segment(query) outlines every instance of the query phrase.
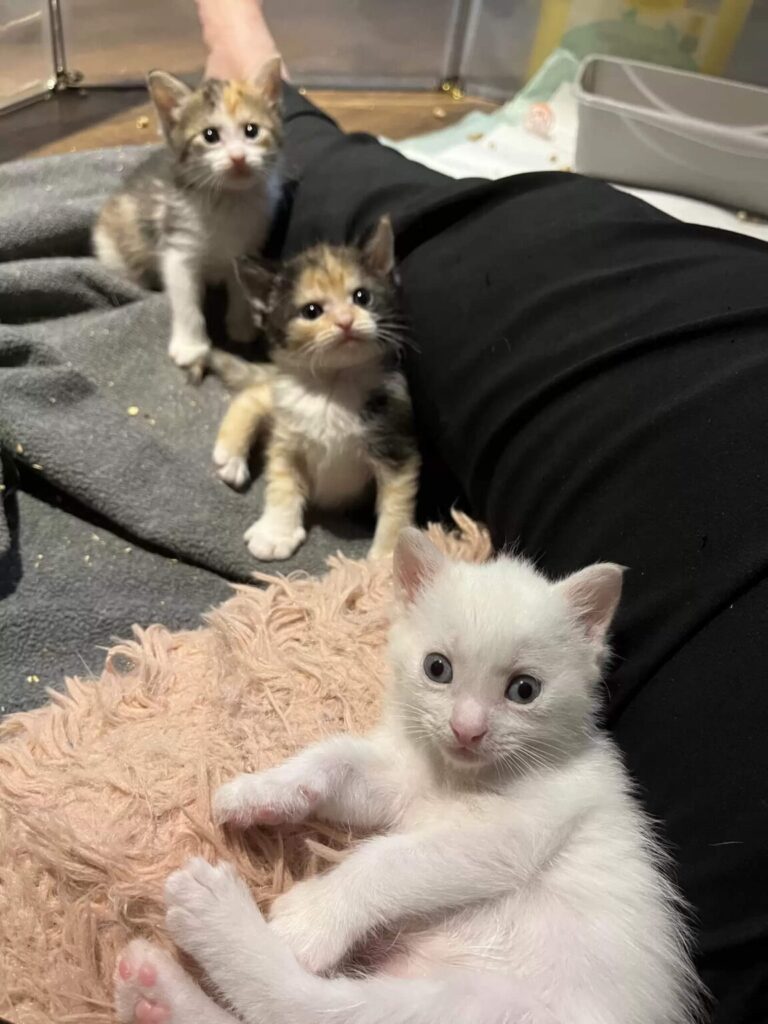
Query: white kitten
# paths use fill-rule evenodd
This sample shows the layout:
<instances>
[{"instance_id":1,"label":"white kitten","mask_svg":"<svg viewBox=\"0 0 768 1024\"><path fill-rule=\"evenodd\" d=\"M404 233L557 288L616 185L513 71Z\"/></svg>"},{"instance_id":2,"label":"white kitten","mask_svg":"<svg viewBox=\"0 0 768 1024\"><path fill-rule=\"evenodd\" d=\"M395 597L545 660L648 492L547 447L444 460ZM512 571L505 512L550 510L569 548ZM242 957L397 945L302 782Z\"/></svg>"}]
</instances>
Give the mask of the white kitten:
<instances>
[{"instance_id":1,"label":"white kitten","mask_svg":"<svg viewBox=\"0 0 768 1024\"><path fill-rule=\"evenodd\" d=\"M178 944L199 962L223 997L246 1024L445 1024L686 1024L696 1018L700 989L690 962L676 894L659 867L660 855L614 744L594 725L607 631L619 599L622 570L611 564L595 565L554 584L523 561L504 557L482 566L451 562L415 530L406 530L394 554L400 613L390 634L394 681L382 724L367 738L336 736L266 773L238 777L215 794L216 817L238 825L298 822L311 815L384 833L357 846L343 862L321 877L300 883L277 901L268 926L230 865L195 860L166 883L167 925ZM118 980L120 1019L187 1021L215 1024L233 1021L158 952L133 945L121 966L136 979L144 963L155 987ZM335 974L355 961L368 964L369 976Z\"/></svg>"}]
</instances>

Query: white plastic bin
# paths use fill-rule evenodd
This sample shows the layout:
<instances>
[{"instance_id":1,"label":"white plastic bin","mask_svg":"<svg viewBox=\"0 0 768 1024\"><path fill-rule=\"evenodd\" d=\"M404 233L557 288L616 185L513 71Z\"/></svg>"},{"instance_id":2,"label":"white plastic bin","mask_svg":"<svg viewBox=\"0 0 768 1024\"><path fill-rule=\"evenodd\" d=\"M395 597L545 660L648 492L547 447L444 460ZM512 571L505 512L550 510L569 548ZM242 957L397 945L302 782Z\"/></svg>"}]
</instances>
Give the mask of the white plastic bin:
<instances>
[{"instance_id":1,"label":"white plastic bin","mask_svg":"<svg viewBox=\"0 0 768 1024\"><path fill-rule=\"evenodd\" d=\"M581 173L625 184L685 194L768 216L768 89L633 61L604 57L589 57L582 63L575 87L579 116L575 169Z\"/></svg>"}]
</instances>

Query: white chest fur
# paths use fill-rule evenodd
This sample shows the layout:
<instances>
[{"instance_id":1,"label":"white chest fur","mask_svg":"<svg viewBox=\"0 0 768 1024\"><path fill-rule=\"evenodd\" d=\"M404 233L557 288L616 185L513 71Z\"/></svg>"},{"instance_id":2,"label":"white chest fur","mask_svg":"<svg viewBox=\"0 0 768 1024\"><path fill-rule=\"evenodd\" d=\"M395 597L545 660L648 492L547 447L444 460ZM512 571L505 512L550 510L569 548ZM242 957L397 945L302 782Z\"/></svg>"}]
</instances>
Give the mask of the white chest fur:
<instances>
[{"instance_id":1,"label":"white chest fur","mask_svg":"<svg viewBox=\"0 0 768 1024\"><path fill-rule=\"evenodd\" d=\"M310 481L312 502L327 507L349 502L360 496L372 478L372 470L365 443L365 426L361 413L368 391L366 381L339 376L324 387L306 383L286 373L279 378L275 390L275 405L281 429L290 433L303 457Z\"/></svg>"},{"instance_id":2,"label":"white chest fur","mask_svg":"<svg viewBox=\"0 0 768 1024\"><path fill-rule=\"evenodd\" d=\"M259 253L266 238L279 191L279 182L276 175L272 175L249 190L222 196L212 199L206 194L183 195L174 199L173 224L173 244L182 246L189 252L194 253L204 270L204 276L211 284L224 279L231 268L232 261L244 255Z\"/></svg>"}]
</instances>

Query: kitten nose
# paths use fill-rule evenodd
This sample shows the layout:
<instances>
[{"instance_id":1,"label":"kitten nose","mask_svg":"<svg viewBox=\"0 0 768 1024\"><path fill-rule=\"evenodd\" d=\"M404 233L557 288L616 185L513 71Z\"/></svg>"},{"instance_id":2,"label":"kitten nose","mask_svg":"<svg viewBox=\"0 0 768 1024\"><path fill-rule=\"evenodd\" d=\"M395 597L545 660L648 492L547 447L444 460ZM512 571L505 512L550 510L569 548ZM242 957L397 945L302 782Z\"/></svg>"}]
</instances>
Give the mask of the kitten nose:
<instances>
[{"instance_id":1,"label":"kitten nose","mask_svg":"<svg viewBox=\"0 0 768 1024\"><path fill-rule=\"evenodd\" d=\"M353 316L349 313L342 314L337 314L335 318L336 325L342 330L348 333L352 327L353 321Z\"/></svg>"},{"instance_id":2,"label":"kitten nose","mask_svg":"<svg viewBox=\"0 0 768 1024\"><path fill-rule=\"evenodd\" d=\"M239 172L246 169L246 159L244 154L240 153L230 153L229 157L232 168Z\"/></svg>"},{"instance_id":3,"label":"kitten nose","mask_svg":"<svg viewBox=\"0 0 768 1024\"><path fill-rule=\"evenodd\" d=\"M462 746L469 747L478 744L487 733L487 728L483 727L458 726L451 722L451 728L456 739Z\"/></svg>"}]
</instances>

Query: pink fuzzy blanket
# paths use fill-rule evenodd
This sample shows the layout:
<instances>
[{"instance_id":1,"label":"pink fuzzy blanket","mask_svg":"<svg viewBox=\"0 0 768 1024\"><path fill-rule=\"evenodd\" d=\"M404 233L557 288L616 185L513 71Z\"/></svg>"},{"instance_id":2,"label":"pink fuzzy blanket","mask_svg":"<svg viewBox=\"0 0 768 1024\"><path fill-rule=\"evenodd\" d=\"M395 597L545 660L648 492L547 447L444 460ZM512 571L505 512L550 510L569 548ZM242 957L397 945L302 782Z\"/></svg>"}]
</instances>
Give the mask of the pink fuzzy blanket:
<instances>
[{"instance_id":1,"label":"pink fuzzy blanket","mask_svg":"<svg viewBox=\"0 0 768 1024\"><path fill-rule=\"evenodd\" d=\"M210 823L210 793L220 782L241 771L264 769L331 731L365 729L375 720L386 675L385 646L391 587L390 566L335 558L323 579L263 577L264 588L242 587L197 630L173 634L157 624L136 632L136 640L112 647L100 680L68 679L66 695L51 693L51 705L0 722L0 1014L17 1024L114 1024L110 990L116 954L128 939L141 934L165 945L161 896L164 878L191 855L234 859L262 904L291 884L293 878L318 869L348 838L321 826L283 831L253 830L245 837L219 832ZM491 553L487 534L469 520L457 516L458 534L448 535L433 526L431 536L443 548L470 560L482 560Z\"/></svg>"}]
</instances>

